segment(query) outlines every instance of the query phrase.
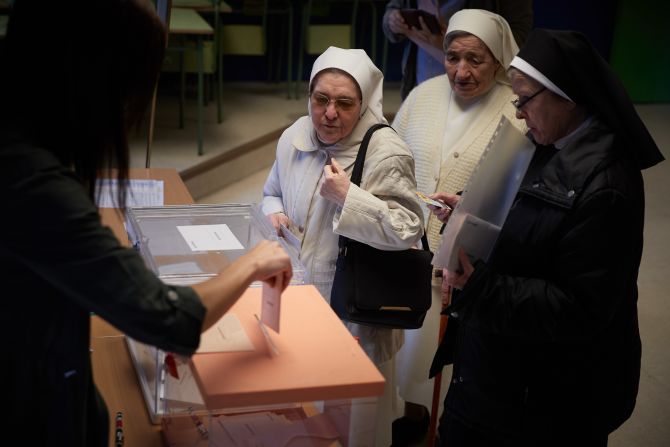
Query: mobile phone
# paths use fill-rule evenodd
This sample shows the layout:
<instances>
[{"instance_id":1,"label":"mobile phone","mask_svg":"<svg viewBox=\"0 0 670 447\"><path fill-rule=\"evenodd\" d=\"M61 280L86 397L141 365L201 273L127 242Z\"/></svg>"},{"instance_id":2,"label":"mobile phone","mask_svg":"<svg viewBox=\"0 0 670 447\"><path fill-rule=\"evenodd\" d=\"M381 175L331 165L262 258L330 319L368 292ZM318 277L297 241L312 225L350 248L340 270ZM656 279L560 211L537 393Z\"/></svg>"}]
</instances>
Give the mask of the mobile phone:
<instances>
[{"instance_id":1,"label":"mobile phone","mask_svg":"<svg viewBox=\"0 0 670 447\"><path fill-rule=\"evenodd\" d=\"M452 210L452 208L448 205L442 202L432 199L423 193L419 191L415 191L416 195L425 203L431 205L441 208Z\"/></svg>"},{"instance_id":2,"label":"mobile phone","mask_svg":"<svg viewBox=\"0 0 670 447\"><path fill-rule=\"evenodd\" d=\"M431 34L441 34L441 29L437 17L431 14L427 11L416 9L400 9L399 12L403 18L407 26L419 29L423 29L419 20L420 16L422 18Z\"/></svg>"}]
</instances>

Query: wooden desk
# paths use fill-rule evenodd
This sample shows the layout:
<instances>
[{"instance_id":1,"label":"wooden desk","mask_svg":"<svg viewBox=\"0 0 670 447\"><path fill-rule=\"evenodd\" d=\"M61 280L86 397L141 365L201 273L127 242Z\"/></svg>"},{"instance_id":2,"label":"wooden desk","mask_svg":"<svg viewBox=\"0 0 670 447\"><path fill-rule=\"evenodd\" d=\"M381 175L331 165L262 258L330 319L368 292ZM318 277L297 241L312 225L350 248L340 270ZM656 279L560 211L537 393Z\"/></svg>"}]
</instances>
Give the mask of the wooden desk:
<instances>
[{"instance_id":1,"label":"wooden desk","mask_svg":"<svg viewBox=\"0 0 670 447\"><path fill-rule=\"evenodd\" d=\"M116 411L122 411L124 416L125 447L158 447L163 445L160 432L160 426L151 423L132 362L129 355L124 335L117 329L95 315L91 320L91 355L94 380L108 407L110 419L110 447L114 446L113 438ZM193 200L175 169L131 169L129 178L164 180L164 204L192 204ZM101 209L100 213L104 224L110 227L122 244L128 245L128 240L123 224L122 216L115 209Z\"/></svg>"},{"instance_id":2,"label":"wooden desk","mask_svg":"<svg viewBox=\"0 0 670 447\"><path fill-rule=\"evenodd\" d=\"M214 36L214 30L194 9L172 8L170 15L169 33L175 35L193 36L196 38L197 50L198 84L197 126L198 140L198 155L203 155L203 135L204 79L203 42L202 40L203 36ZM182 84L182 98L183 96L184 87Z\"/></svg>"},{"instance_id":3,"label":"wooden desk","mask_svg":"<svg viewBox=\"0 0 670 447\"><path fill-rule=\"evenodd\" d=\"M220 13L230 13L234 10L224 0L173 0L172 5L173 8L186 8L201 12L214 13L214 49L217 62L216 66L217 76L217 99L217 122L222 123L222 53L219 47L221 43L221 26Z\"/></svg>"},{"instance_id":4,"label":"wooden desk","mask_svg":"<svg viewBox=\"0 0 670 447\"><path fill-rule=\"evenodd\" d=\"M9 19L9 16L5 15L0 15L0 39L4 39L6 35L7 27Z\"/></svg>"},{"instance_id":5,"label":"wooden desk","mask_svg":"<svg viewBox=\"0 0 670 447\"><path fill-rule=\"evenodd\" d=\"M192 9L198 11L204 11L211 12L215 11L218 6L218 11L222 13L227 13L232 12L232 7L222 0L173 0L172 4L173 8L185 8Z\"/></svg>"}]
</instances>

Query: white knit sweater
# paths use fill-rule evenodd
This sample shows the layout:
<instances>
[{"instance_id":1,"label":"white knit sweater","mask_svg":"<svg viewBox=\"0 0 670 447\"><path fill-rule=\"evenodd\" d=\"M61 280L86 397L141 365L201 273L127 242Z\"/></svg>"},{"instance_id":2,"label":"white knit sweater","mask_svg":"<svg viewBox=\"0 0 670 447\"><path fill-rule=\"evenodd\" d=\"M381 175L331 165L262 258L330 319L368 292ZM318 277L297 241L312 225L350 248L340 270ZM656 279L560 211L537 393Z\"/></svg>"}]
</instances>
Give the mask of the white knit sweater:
<instances>
[{"instance_id":1,"label":"white knit sweater","mask_svg":"<svg viewBox=\"0 0 670 447\"><path fill-rule=\"evenodd\" d=\"M483 98L476 116L468 125L468 130L449 150L447 159L442 161L444 134L448 117L449 100L452 94L450 85L446 74L426 81L414 88L402 105L393 122L393 127L411 149L415 160L415 171L418 190L428 194L438 191L455 193L464 189L469 178L491 138L503 114L524 134L528 129L523 121L515 118L515 109L511 103L515 96L509 86L499 83ZM424 207L427 226L427 235L431 249L435 250L440 240L439 230L442 224Z\"/></svg>"}]
</instances>

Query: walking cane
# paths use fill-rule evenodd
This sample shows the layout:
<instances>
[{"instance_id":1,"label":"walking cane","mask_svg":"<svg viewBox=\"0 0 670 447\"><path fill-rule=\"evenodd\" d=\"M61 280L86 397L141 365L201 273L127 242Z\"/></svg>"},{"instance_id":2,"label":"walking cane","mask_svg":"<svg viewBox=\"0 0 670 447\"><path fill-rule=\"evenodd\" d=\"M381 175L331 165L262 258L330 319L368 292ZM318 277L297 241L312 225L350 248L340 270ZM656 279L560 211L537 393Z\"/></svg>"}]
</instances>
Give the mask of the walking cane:
<instances>
[{"instance_id":1,"label":"walking cane","mask_svg":"<svg viewBox=\"0 0 670 447\"><path fill-rule=\"evenodd\" d=\"M428 440L427 447L434 447L435 443L437 423L437 416L441 405L440 398L440 390L441 386L442 372L440 371L434 378L433 396L430 417L430 422L427 440ZM448 317L445 315L440 315L440 324L438 336L438 346L440 345L447 327L448 321ZM450 286L447 290L447 306L451 303L451 297L452 289Z\"/></svg>"}]
</instances>

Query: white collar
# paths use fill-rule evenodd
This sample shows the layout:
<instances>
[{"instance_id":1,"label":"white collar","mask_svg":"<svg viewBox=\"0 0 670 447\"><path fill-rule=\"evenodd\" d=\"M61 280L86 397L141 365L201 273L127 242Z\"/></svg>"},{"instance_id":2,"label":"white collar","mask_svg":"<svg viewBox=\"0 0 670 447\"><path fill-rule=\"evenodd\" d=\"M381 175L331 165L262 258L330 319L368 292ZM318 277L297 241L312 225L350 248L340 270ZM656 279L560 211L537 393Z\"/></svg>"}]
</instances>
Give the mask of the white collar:
<instances>
[{"instance_id":1,"label":"white collar","mask_svg":"<svg viewBox=\"0 0 670 447\"><path fill-rule=\"evenodd\" d=\"M567 135L555 141L553 144L559 150L565 147L573 138L577 134L590 125L593 120L593 116L588 116L577 128Z\"/></svg>"}]
</instances>

